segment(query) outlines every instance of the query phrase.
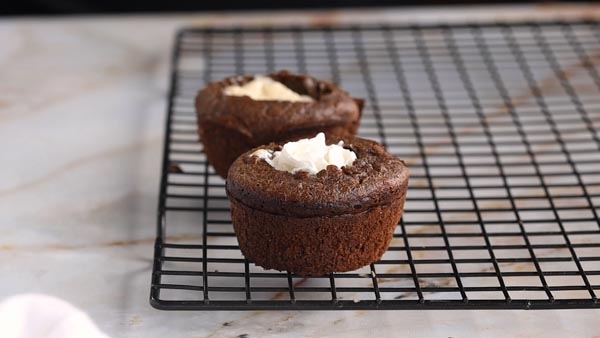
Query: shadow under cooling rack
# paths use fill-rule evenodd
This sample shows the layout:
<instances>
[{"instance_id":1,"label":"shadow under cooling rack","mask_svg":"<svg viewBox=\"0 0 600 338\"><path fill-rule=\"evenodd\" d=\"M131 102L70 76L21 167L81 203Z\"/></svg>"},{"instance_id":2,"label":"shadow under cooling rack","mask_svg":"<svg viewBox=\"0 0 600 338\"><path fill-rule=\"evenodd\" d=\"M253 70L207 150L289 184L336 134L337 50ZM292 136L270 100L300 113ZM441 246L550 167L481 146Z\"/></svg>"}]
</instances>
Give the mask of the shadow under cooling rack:
<instances>
[{"instance_id":1,"label":"shadow under cooling rack","mask_svg":"<svg viewBox=\"0 0 600 338\"><path fill-rule=\"evenodd\" d=\"M151 304L159 309L197 310L306 309L432 309L585 308L598 307L597 294L600 289L600 80L600 32L597 22L555 22L541 23L435 26L385 26L320 28L208 29L185 29L177 35L174 52L160 195L158 231L151 288ZM229 205L222 180L207 162L197 138L194 95L208 82L237 74L262 74L284 69L334 81L353 95L367 100L359 136L381 141L391 153L407 161L412 174L404 216L395 233L390 249L379 262L356 271L309 278L257 267L242 257L230 222Z\"/></svg>"}]
</instances>

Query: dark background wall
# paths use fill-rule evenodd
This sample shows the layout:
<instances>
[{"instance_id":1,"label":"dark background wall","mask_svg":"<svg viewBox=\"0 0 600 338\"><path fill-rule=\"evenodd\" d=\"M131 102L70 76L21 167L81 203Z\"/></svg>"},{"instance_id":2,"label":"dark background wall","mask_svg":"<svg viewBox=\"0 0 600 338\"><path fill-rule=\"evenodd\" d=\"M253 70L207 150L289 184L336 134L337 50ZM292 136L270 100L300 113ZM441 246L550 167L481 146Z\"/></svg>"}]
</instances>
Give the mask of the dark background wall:
<instances>
[{"instance_id":1,"label":"dark background wall","mask_svg":"<svg viewBox=\"0 0 600 338\"><path fill-rule=\"evenodd\" d=\"M399 6L465 4L500 3L504 3L508 1L471 1L467 0L459 1L448 1L432 0L426 1L372 0L295 0L291 1L237 0L103 0L0 0L0 15L51 15L74 14L111 13L141 13L195 11L222 10L253 10L299 8L324 8L378 6Z\"/></svg>"}]
</instances>

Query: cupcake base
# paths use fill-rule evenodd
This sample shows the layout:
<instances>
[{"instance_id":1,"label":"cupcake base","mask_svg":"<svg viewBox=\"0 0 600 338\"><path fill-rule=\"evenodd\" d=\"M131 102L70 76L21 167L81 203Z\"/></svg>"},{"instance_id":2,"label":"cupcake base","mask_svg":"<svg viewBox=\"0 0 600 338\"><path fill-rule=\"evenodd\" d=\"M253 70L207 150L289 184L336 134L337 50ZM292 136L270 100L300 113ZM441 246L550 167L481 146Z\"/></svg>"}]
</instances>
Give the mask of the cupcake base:
<instances>
[{"instance_id":1,"label":"cupcake base","mask_svg":"<svg viewBox=\"0 0 600 338\"><path fill-rule=\"evenodd\" d=\"M351 271L379 260L387 249L392 239L394 230L402 215L406 194L384 206L377 206L360 213L329 216L307 217L299 217L271 214L247 206L230 196L233 226L242 252L251 262L266 269L286 270L301 275L324 275L329 273Z\"/></svg>"}]
</instances>

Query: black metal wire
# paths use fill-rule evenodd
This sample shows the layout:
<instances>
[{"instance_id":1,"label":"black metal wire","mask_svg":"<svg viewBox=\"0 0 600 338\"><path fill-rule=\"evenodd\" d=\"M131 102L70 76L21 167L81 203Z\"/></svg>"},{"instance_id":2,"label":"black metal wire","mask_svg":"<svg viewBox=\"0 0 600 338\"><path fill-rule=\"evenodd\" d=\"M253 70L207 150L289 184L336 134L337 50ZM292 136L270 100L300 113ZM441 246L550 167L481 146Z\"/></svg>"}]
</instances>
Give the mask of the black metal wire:
<instances>
[{"instance_id":1,"label":"black metal wire","mask_svg":"<svg viewBox=\"0 0 600 338\"><path fill-rule=\"evenodd\" d=\"M209 197L208 188L209 190L208 181L208 175L204 175L203 180L204 190L203 188L202 200L203 204L202 213L202 259L203 257L202 266L203 275L202 273L203 299L205 304L209 304L209 294L208 290L209 286L208 275L208 252L207 248L208 234L208 209ZM205 33L203 41L203 50L205 51L206 61L203 77L204 82L207 83L211 81L211 77L210 72L212 51L211 44L211 38L210 33ZM204 173L208 173L208 161L204 161L203 169Z\"/></svg>"},{"instance_id":2,"label":"black metal wire","mask_svg":"<svg viewBox=\"0 0 600 338\"><path fill-rule=\"evenodd\" d=\"M485 41L481 38L481 34L478 34L478 43L490 71L496 87L504 99L505 105L508 110L517 129L520 140L526 146L528 157L531 161L535 169L538 176L540 175L539 165L534 159L535 157L531 149L531 146L524 131L520 120L515 111L514 105L509 95L504 82L501 77L497 67L494 62ZM554 302L554 297L548 285L540 264L540 260L536 255L522 221L519 212L515 211L515 215L519 226L520 233L523 237L539 278L546 294L550 302ZM549 197L547 187L544 189L545 197ZM503 182L506 182L506 176L503 176ZM509 188L507 192L512 198ZM514 207L514 202L510 204Z\"/></svg>"},{"instance_id":3,"label":"black metal wire","mask_svg":"<svg viewBox=\"0 0 600 338\"><path fill-rule=\"evenodd\" d=\"M270 28L269 30L265 32L264 42L265 54L266 65L267 73L272 73L276 71L275 66L275 60L273 46L273 32Z\"/></svg>"},{"instance_id":4,"label":"black metal wire","mask_svg":"<svg viewBox=\"0 0 600 338\"><path fill-rule=\"evenodd\" d=\"M324 43L326 46L327 56L331 73L331 81L336 84L340 84L340 73L337 53L334 47L335 42L334 37L334 33L330 30L325 30L324 35Z\"/></svg>"},{"instance_id":5,"label":"black metal wire","mask_svg":"<svg viewBox=\"0 0 600 338\"><path fill-rule=\"evenodd\" d=\"M386 149L388 145L380 113L379 101L376 94L371 74L367 57L365 52L363 39L360 30L355 26L352 31L352 40L360 70L365 87L371 109L373 113L378 132L377 132L379 141Z\"/></svg>"},{"instance_id":6,"label":"black metal wire","mask_svg":"<svg viewBox=\"0 0 600 338\"><path fill-rule=\"evenodd\" d=\"M187 29L178 33L174 50L162 170L150 304L161 309L197 310L340 309L544 309L598 307L596 292L600 289L600 136L600 77L595 59L600 49L600 34L597 22L516 23L409 26L296 27L279 28ZM411 169L411 181L404 214L386 255L360 272L336 273L320 277L306 277L258 268L241 255L232 227L223 181L212 170L197 139L194 97L198 89L212 80L249 71L277 71L283 64L288 70L324 74L355 96L367 98L359 135L382 141L391 152L407 161Z\"/></svg>"},{"instance_id":7,"label":"black metal wire","mask_svg":"<svg viewBox=\"0 0 600 338\"><path fill-rule=\"evenodd\" d=\"M547 121L551 126L551 130L555 137L563 152L567 157L567 162L569 163L579 182L582 185L580 177L576 170L574 165L571 160L549 111L548 103L544 100L541 90L534 79L524 54L515 41L514 34L509 27L505 27L505 36L513 54L518 63L530 89ZM546 185L535 156L530 146L524 140L528 153L533 163L537 175L541 177L541 185L550 204L552 211L559 226L562 234L569 249L571 255L577 266L594 302L596 298L575 251L572 247L562 221L559 216L549 190ZM520 123L516 123L519 128ZM547 52L544 48L543 52Z\"/></svg>"},{"instance_id":8,"label":"black metal wire","mask_svg":"<svg viewBox=\"0 0 600 338\"><path fill-rule=\"evenodd\" d=\"M506 177L498 160L498 155L492 140L485 118L482 118L482 108L464 63L455 43L451 28L447 28L444 32L444 39L459 73L464 87L468 94L482 126L496 164L503 179L503 183L506 187ZM505 284L502 274L493 250L492 245L482 218L481 211L477 203L475 202L474 207L480 227L482 235L485 241L488 252L493 263L494 270L503 294L506 300L510 302L511 298ZM462 155L457 144L453 126L448 115L447 109L444 109L443 115L452 136L452 140L461 170L463 175L467 175L464 163L462 159ZM475 198L472 188L468 180L465 181L469 192L469 198L474 201ZM443 99L443 95L440 90L436 95ZM513 211L515 206L511 205Z\"/></svg>"},{"instance_id":9,"label":"black metal wire","mask_svg":"<svg viewBox=\"0 0 600 338\"><path fill-rule=\"evenodd\" d=\"M585 117L587 114L576 92L571 85L564 72L560 67L557 62L553 52L549 47L547 41L541 33L541 28L537 25L533 27L536 40L539 46L558 79L561 85L569 96L578 113ZM590 210L596 219L600 219L594 207L586 187L583 183L581 176L582 173L576 167L570 154L566 149L564 141L556 127L556 123L547 110L542 109L551 125L552 129L563 152L577 180L578 185L582 188L587 205L587 209ZM563 222L559 221L558 223L566 243L584 282L594 302L598 299L587 277L576 252L572 245L569 237L566 232ZM550 198L551 205L556 211L557 208ZM588 131L592 131L591 125L587 125Z\"/></svg>"}]
</instances>

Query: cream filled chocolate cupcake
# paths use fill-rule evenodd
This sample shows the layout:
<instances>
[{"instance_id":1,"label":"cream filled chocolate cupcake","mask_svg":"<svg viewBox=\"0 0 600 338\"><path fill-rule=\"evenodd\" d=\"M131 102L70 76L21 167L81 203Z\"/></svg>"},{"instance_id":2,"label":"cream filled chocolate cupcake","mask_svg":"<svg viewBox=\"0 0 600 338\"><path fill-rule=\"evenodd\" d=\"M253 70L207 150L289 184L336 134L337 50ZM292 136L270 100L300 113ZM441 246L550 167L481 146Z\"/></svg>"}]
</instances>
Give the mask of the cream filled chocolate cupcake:
<instances>
[{"instance_id":1,"label":"cream filled chocolate cupcake","mask_svg":"<svg viewBox=\"0 0 600 338\"><path fill-rule=\"evenodd\" d=\"M197 94L196 101L200 137L208 159L219 175L225 178L230 165L241 154L253 148L272 142L285 142L315 135L318 131L323 131L327 136L346 137L355 135L358 129L362 110L362 100L355 99L334 84L307 76L283 71L269 76L241 76L228 78L208 85Z\"/></svg>"},{"instance_id":2,"label":"cream filled chocolate cupcake","mask_svg":"<svg viewBox=\"0 0 600 338\"><path fill-rule=\"evenodd\" d=\"M320 133L316 137L283 144L272 143L247 152L238 158L230 168L227 183L227 193L231 202L233 226L242 252L252 262L267 269L287 270L302 275L321 275L333 272L351 271L379 260L390 244L394 230L402 215L409 176L408 169L402 161L386 152L384 148L376 142L359 138L329 138L332 142L326 144L324 134Z\"/></svg>"}]
</instances>

